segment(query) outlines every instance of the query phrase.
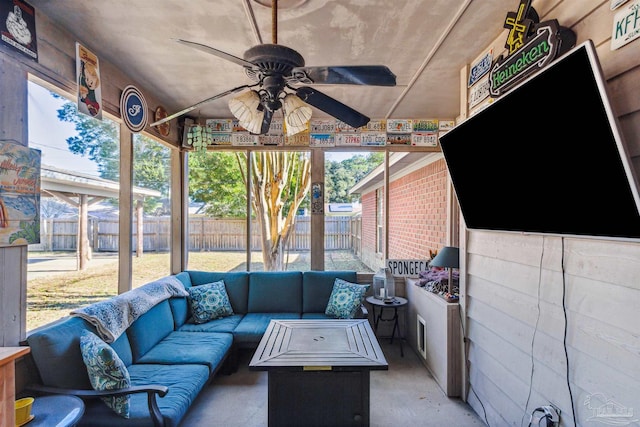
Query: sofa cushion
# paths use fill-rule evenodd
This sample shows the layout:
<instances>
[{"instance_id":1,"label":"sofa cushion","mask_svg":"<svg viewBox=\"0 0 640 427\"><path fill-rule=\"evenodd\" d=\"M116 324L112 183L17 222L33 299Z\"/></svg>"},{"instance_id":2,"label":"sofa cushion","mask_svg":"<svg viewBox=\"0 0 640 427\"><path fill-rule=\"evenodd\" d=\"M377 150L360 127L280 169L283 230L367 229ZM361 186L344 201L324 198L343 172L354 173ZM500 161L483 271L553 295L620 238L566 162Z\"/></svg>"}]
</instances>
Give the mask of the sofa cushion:
<instances>
[{"instance_id":1,"label":"sofa cushion","mask_svg":"<svg viewBox=\"0 0 640 427\"><path fill-rule=\"evenodd\" d=\"M221 280L224 280L226 288L234 313L241 314L247 313L247 306L249 287L249 272L207 272L203 271L187 270L187 272L190 276L192 285L196 286Z\"/></svg>"},{"instance_id":2,"label":"sofa cushion","mask_svg":"<svg viewBox=\"0 0 640 427\"><path fill-rule=\"evenodd\" d=\"M199 393L205 385L208 379L208 367L200 364L188 365L171 365L135 364L128 367L132 386L140 386L153 384L166 386L170 389L165 397L156 399L166 427L178 427ZM132 394L130 400L130 415L128 420L117 415L101 401L97 399L91 399L85 400L85 414L78 425L84 427L109 427L120 426L143 427L153 427L148 410L146 393Z\"/></svg>"},{"instance_id":3,"label":"sofa cushion","mask_svg":"<svg viewBox=\"0 0 640 427\"><path fill-rule=\"evenodd\" d=\"M353 283L337 278L335 281L331 295L325 311L326 316L343 319L350 319L354 317L365 298L366 293L370 286L369 284L363 285Z\"/></svg>"},{"instance_id":4,"label":"sofa cushion","mask_svg":"<svg viewBox=\"0 0 640 427\"><path fill-rule=\"evenodd\" d=\"M354 271L303 271L302 292L303 304L302 313L324 313L336 278L342 279L346 281L355 283L357 280L357 273Z\"/></svg>"},{"instance_id":5,"label":"sofa cushion","mask_svg":"<svg viewBox=\"0 0 640 427\"><path fill-rule=\"evenodd\" d=\"M204 332L195 334L190 332L175 331L171 333L156 345L137 361L138 364L144 363L173 365L174 364L203 364L208 366L210 373L214 372L222 362L233 343L233 336L229 333Z\"/></svg>"},{"instance_id":6,"label":"sofa cushion","mask_svg":"<svg viewBox=\"0 0 640 427\"><path fill-rule=\"evenodd\" d=\"M176 330L186 323L188 318L189 314L188 302L186 297L172 297L169 301L173 316L174 320L174 329ZM184 286L187 291L192 285L191 281L190 276L187 272L182 272L175 275L176 278L182 282Z\"/></svg>"},{"instance_id":7,"label":"sofa cushion","mask_svg":"<svg viewBox=\"0 0 640 427\"><path fill-rule=\"evenodd\" d=\"M80 348L80 336L85 329L95 333L95 328L82 318L76 317L68 317L29 332L27 342L31 350L31 355L37 368L43 385L50 386L77 389L91 389L92 387L86 372L86 367L83 360ZM115 349L123 362L128 366L131 362L131 349L126 334L122 334L111 346Z\"/></svg>"},{"instance_id":8,"label":"sofa cushion","mask_svg":"<svg viewBox=\"0 0 640 427\"><path fill-rule=\"evenodd\" d=\"M187 323L180 327L178 331L189 332L219 332L232 333L241 321L244 315L240 314L235 314L233 315L217 319L201 324Z\"/></svg>"},{"instance_id":9,"label":"sofa cushion","mask_svg":"<svg viewBox=\"0 0 640 427\"><path fill-rule=\"evenodd\" d=\"M80 337L80 348L84 363L85 363L88 375L93 388L100 391L124 388L130 386L130 378L127 368L114 350L100 338L92 332L85 330ZM101 398L105 403L108 406L119 415L128 418L129 416L129 395L123 395L121 396L105 397Z\"/></svg>"},{"instance_id":10,"label":"sofa cushion","mask_svg":"<svg viewBox=\"0 0 640 427\"><path fill-rule=\"evenodd\" d=\"M188 289L189 295L189 300L192 316L193 323L204 323L208 321L232 315L234 314L225 287L224 281L221 280L216 282L191 287Z\"/></svg>"},{"instance_id":11,"label":"sofa cushion","mask_svg":"<svg viewBox=\"0 0 640 427\"><path fill-rule=\"evenodd\" d=\"M234 331L234 342L238 344L241 347L254 347L258 344L272 319L279 320L298 319L302 316L298 313L286 313L249 313L244 316Z\"/></svg>"},{"instance_id":12,"label":"sofa cushion","mask_svg":"<svg viewBox=\"0 0 640 427\"><path fill-rule=\"evenodd\" d=\"M174 331L174 321L169 302L169 300L164 300L139 317L127 330L131 346L134 363L170 333Z\"/></svg>"},{"instance_id":13,"label":"sofa cushion","mask_svg":"<svg viewBox=\"0 0 640 427\"><path fill-rule=\"evenodd\" d=\"M251 273L249 279L249 290L248 313L280 313L284 312L293 313L302 313L302 273L297 271L271 272L260 271Z\"/></svg>"}]
</instances>

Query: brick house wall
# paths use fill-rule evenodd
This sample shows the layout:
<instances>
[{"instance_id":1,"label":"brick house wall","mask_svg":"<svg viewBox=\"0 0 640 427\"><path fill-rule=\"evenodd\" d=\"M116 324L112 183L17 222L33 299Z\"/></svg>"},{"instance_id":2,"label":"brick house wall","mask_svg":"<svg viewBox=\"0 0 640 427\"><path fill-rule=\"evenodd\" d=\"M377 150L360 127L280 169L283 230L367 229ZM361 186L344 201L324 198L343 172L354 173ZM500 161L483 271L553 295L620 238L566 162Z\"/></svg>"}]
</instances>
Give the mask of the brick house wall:
<instances>
[{"instance_id":1,"label":"brick house wall","mask_svg":"<svg viewBox=\"0 0 640 427\"><path fill-rule=\"evenodd\" d=\"M446 241L447 207L447 190L448 180L445 160L441 159L395 180L390 183L389 215L389 259L425 259L429 257L429 250L437 250L444 246ZM375 271L383 264L382 254L376 254L376 190L362 194L362 260Z\"/></svg>"},{"instance_id":2,"label":"brick house wall","mask_svg":"<svg viewBox=\"0 0 640 427\"><path fill-rule=\"evenodd\" d=\"M429 257L429 250L438 250L446 243L447 206L447 172L444 160L439 160L390 183L389 216L389 258L396 259L423 259Z\"/></svg>"}]
</instances>

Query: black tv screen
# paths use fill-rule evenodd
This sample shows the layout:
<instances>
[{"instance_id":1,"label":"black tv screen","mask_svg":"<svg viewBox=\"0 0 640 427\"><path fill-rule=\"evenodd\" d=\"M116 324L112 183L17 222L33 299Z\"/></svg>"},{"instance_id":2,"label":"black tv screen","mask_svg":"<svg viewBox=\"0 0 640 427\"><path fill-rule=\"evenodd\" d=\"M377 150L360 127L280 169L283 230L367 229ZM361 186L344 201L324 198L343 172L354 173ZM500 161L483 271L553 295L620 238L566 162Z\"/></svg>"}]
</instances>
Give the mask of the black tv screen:
<instances>
[{"instance_id":1,"label":"black tv screen","mask_svg":"<svg viewBox=\"0 0 640 427\"><path fill-rule=\"evenodd\" d=\"M590 41L578 46L442 136L440 142L445 159L467 228L472 229L623 239L640 239L640 201L637 181L607 96L605 84L595 50Z\"/></svg>"}]
</instances>

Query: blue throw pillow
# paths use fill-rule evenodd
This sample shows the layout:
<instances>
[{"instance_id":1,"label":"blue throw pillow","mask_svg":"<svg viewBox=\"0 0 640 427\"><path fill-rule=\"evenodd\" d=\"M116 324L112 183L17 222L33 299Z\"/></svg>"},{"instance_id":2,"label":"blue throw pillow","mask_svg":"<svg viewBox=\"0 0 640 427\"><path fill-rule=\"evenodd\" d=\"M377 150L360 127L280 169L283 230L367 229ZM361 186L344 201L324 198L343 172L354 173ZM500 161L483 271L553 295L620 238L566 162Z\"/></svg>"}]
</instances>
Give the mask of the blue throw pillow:
<instances>
[{"instance_id":1,"label":"blue throw pillow","mask_svg":"<svg viewBox=\"0 0 640 427\"><path fill-rule=\"evenodd\" d=\"M92 387L96 390L102 391L118 389L128 387L131 385L129 373L126 367L113 348L96 335L88 330L84 330L80 338L80 347L82 355ZM114 397L103 397L102 400L112 409L118 414L125 418L129 418L130 410L129 402L130 400L129 395L123 395Z\"/></svg>"},{"instance_id":2,"label":"blue throw pillow","mask_svg":"<svg viewBox=\"0 0 640 427\"><path fill-rule=\"evenodd\" d=\"M368 284L362 285L349 282L336 277L334 284L325 312L326 316L342 319L350 319L354 317L365 298L369 286Z\"/></svg>"},{"instance_id":3,"label":"blue throw pillow","mask_svg":"<svg viewBox=\"0 0 640 427\"><path fill-rule=\"evenodd\" d=\"M199 324L219 318L229 316L234 314L225 286L224 281L220 281L188 288L189 296L189 300L193 318L193 323Z\"/></svg>"}]
</instances>

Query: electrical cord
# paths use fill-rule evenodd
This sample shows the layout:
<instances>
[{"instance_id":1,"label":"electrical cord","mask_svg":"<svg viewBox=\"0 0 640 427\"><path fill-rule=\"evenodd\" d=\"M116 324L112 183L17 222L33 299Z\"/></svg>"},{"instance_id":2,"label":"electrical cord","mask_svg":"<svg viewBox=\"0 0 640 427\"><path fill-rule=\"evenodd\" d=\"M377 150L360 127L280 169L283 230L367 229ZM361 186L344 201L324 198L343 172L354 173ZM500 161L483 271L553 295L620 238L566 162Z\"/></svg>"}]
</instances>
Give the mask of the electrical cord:
<instances>
[{"instance_id":1,"label":"electrical cord","mask_svg":"<svg viewBox=\"0 0 640 427\"><path fill-rule=\"evenodd\" d=\"M570 382L569 365L569 360L567 344L567 339L568 323L566 301L566 289L565 266L565 246L564 237L561 237L561 262L562 284L562 304L565 324L564 326L563 343L566 365L566 380L570 399L573 418L573 423L574 427L577 427L575 407L572 390Z\"/></svg>"},{"instance_id":2,"label":"electrical cord","mask_svg":"<svg viewBox=\"0 0 640 427\"><path fill-rule=\"evenodd\" d=\"M525 417L527 414L527 410L532 392L533 380L535 368L534 350L534 346L535 340L537 334L539 322L541 314L540 300L541 284L542 268L542 264L544 256L545 242L545 238L543 235L542 241L542 245L540 258L539 263L539 271L537 291L537 316L531 341L531 365L530 382L527 399L525 404L524 411L521 421L521 425L523 425L525 421ZM529 426L531 425L529 422Z\"/></svg>"}]
</instances>

